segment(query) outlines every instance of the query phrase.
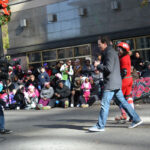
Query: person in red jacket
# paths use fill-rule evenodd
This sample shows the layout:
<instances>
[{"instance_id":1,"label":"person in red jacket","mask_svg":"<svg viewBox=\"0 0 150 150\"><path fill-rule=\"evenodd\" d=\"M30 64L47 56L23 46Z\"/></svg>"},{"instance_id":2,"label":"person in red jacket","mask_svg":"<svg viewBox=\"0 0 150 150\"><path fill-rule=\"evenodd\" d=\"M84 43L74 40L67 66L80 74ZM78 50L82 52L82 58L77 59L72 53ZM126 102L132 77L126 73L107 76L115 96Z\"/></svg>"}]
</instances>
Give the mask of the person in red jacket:
<instances>
[{"instance_id":1,"label":"person in red jacket","mask_svg":"<svg viewBox=\"0 0 150 150\"><path fill-rule=\"evenodd\" d=\"M133 101L132 96L131 98L131 93L133 81L131 74L131 61L129 53L130 51L130 47L127 43L123 42L121 42L117 45L117 49L119 52L120 66L122 81L122 91L125 98L132 107L134 108ZM126 120L127 118L126 112L125 111L120 104L119 106L121 110L121 116L119 117L114 118L117 120Z\"/></svg>"}]
</instances>

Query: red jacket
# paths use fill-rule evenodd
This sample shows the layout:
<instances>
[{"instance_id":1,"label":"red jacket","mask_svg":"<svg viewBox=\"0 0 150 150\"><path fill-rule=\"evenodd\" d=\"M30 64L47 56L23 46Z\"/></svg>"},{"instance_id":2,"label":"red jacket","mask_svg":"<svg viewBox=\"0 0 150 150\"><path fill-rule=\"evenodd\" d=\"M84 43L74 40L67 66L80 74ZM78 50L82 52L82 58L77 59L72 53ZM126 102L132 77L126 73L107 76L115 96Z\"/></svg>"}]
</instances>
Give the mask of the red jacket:
<instances>
[{"instance_id":1,"label":"red jacket","mask_svg":"<svg viewBox=\"0 0 150 150\"><path fill-rule=\"evenodd\" d=\"M131 76L131 60L129 55L128 54L122 57L120 57L120 69L123 70L121 69L126 69L127 71L127 75L124 77L128 77Z\"/></svg>"}]
</instances>

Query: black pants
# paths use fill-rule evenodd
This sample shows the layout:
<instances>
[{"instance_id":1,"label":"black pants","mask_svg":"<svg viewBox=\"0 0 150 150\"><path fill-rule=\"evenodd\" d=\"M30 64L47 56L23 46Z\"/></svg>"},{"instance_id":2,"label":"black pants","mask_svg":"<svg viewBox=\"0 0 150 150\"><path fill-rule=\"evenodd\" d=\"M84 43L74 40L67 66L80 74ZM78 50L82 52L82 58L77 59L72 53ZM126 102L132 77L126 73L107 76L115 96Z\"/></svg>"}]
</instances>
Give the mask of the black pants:
<instances>
[{"instance_id":1,"label":"black pants","mask_svg":"<svg viewBox=\"0 0 150 150\"><path fill-rule=\"evenodd\" d=\"M5 122L3 110L1 104L0 107L0 130L4 129L5 127L4 128Z\"/></svg>"},{"instance_id":2,"label":"black pants","mask_svg":"<svg viewBox=\"0 0 150 150\"><path fill-rule=\"evenodd\" d=\"M48 105L53 108L53 107L60 106L64 107L65 100L66 101L68 101L68 98L64 98L60 99L52 99L50 100ZM57 102L58 102L58 103L57 104Z\"/></svg>"},{"instance_id":3,"label":"black pants","mask_svg":"<svg viewBox=\"0 0 150 150\"><path fill-rule=\"evenodd\" d=\"M79 104L79 100L81 95L81 91L75 91L75 95L71 95L71 104L74 104L75 106Z\"/></svg>"},{"instance_id":4,"label":"black pants","mask_svg":"<svg viewBox=\"0 0 150 150\"><path fill-rule=\"evenodd\" d=\"M98 101L98 96L96 95L91 95L88 101L87 102L87 103L86 102L84 97L82 96L81 95L79 99L81 106L82 104L89 104L89 106L92 106L97 99Z\"/></svg>"}]
</instances>

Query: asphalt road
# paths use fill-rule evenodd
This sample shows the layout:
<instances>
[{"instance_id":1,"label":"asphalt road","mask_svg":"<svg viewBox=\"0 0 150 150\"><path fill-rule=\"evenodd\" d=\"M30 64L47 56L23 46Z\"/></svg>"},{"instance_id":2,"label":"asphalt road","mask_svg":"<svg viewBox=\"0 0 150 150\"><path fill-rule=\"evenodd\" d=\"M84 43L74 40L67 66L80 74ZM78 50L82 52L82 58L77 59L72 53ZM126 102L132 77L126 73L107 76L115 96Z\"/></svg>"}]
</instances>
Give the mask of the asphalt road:
<instances>
[{"instance_id":1,"label":"asphalt road","mask_svg":"<svg viewBox=\"0 0 150 150\"><path fill-rule=\"evenodd\" d=\"M71 108L65 109L59 108L55 108L48 111L34 110L21 110L5 111L6 123L6 127L14 131L9 135L0 135L0 150L110 150L140 150L150 150L150 104L140 105L136 105L136 109L138 113L144 121L142 125L134 129L127 129L129 123L123 124L117 124L114 120L115 116L119 115L119 110L117 106L111 106L106 128L105 132L90 133L87 129L95 124L96 124L100 106L99 105L95 105L89 108L81 109L83 108Z\"/></svg>"}]
</instances>

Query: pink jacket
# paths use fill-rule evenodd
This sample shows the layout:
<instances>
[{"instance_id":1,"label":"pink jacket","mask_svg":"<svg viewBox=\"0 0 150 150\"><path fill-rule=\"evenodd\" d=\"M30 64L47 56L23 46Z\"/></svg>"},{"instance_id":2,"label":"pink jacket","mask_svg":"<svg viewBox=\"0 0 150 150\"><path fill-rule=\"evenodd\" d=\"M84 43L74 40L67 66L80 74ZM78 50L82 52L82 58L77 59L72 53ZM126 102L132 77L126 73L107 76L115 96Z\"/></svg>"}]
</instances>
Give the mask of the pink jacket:
<instances>
[{"instance_id":1,"label":"pink jacket","mask_svg":"<svg viewBox=\"0 0 150 150\"><path fill-rule=\"evenodd\" d=\"M83 89L85 91L90 91L91 87L92 89L90 82L86 82L88 83L84 82L81 87L81 89Z\"/></svg>"}]
</instances>

